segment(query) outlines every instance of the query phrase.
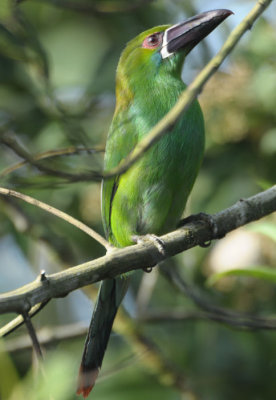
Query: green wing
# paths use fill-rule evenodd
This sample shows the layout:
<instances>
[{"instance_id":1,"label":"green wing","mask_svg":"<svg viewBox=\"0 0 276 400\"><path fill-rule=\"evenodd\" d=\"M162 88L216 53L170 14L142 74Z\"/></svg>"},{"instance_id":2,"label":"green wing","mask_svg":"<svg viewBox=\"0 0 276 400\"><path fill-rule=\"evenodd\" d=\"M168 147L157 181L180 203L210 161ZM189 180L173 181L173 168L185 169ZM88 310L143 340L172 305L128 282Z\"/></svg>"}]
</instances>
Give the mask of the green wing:
<instances>
[{"instance_id":1,"label":"green wing","mask_svg":"<svg viewBox=\"0 0 276 400\"><path fill-rule=\"evenodd\" d=\"M108 135L106 144L104 164L104 170L107 171L117 166L133 149L137 143L138 139L138 134L135 122L134 121L135 117L131 115L130 108L123 110L121 110L115 113ZM102 216L105 233L107 238L112 242L114 241L111 229L111 219L112 203L119 184L120 175L112 178L104 180L102 184Z\"/></svg>"}]
</instances>

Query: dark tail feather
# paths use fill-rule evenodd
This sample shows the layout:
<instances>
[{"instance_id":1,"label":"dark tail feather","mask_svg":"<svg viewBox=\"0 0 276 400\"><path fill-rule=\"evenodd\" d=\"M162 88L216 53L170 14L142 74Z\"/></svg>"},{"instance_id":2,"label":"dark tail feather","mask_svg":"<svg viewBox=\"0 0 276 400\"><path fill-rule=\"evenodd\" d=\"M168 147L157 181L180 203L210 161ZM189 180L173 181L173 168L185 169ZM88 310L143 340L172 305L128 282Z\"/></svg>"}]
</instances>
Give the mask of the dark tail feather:
<instances>
[{"instance_id":1,"label":"dark tail feather","mask_svg":"<svg viewBox=\"0 0 276 400\"><path fill-rule=\"evenodd\" d=\"M100 369L111 331L114 320L119 306L126 292L128 285L128 278L122 277L123 278L110 279L103 281L101 284L89 329L86 339L82 360L80 367L79 374L77 394L82 394L85 399L88 396L94 385Z\"/></svg>"}]
</instances>

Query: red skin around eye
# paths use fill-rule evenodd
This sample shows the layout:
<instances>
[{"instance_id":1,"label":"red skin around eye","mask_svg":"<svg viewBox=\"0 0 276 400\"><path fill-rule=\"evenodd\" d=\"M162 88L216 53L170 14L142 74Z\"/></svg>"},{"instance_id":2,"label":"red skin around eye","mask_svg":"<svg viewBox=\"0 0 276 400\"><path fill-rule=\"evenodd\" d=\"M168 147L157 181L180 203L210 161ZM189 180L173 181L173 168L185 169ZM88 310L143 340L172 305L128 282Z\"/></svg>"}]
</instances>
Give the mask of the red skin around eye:
<instances>
[{"instance_id":1,"label":"red skin around eye","mask_svg":"<svg viewBox=\"0 0 276 400\"><path fill-rule=\"evenodd\" d=\"M161 42L161 36L158 34L154 34L145 38L142 45L143 48L152 49L153 49L159 46Z\"/></svg>"}]
</instances>

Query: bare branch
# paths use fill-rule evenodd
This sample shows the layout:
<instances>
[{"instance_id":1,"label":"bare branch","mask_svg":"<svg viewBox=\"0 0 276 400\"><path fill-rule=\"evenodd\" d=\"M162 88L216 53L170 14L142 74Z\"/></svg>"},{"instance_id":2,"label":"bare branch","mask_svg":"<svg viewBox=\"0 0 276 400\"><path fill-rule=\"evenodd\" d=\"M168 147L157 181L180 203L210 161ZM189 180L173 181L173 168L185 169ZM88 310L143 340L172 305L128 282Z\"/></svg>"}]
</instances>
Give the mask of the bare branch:
<instances>
[{"instance_id":1,"label":"bare branch","mask_svg":"<svg viewBox=\"0 0 276 400\"><path fill-rule=\"evenodd\" d=\"M229 325L238 329L255 331L256 329L269 330L276 330L276 318L271 318L257 317L253 315L248 315L240 313L236 313L232 316L232 311L221 308L219 310L224 310L224 315L213 312L193 310L188 311L178 310L161 310L148 312L139 316L139 321L149 323L155 323L166 322L170 323L175 322L180 322L197 320L201 320L207 322L215 322ZM227 315L227 311L231 313L231 315Z\"/></svg>"},{"instance_id":2,"label":"bare branch","mask_svg":"<svg viewBox=\"0 0 276 400\"><path fill-rule=\"evenodd\" d=\"M61 170L54 169L43 164L41 164L40 159L43 157L38 158L34 157L27 151L17 142L16 137L13 132L10 131L6 132L0 132L0 143L4 144L10 148L19 156L24 159L26 164L26 162L35 167L40 171L52 176L63 178L67 180L72 182L81 181L92 181L90 180L99 181L102 179L102 173L95 171L91 171L77 174ZM14 170L14 167L11 169ZM0 176L4 174L2 173ZM7 171L10 172L10 170Z\"/></svg>"},{"instance_id":3,"label":"bare branch","mask_svg":"<svg viewBox=\"0 0 276 400\"><path fill-rule=\"evenodd\" d=\"M78 323L62 326L56 327L44 327L37 332L37 336L40 344L44 346L56 343L61 341L68 340L85 336L87 332L88 327ZM5 341L5 350L11 353L19 351L23 351L32 348L32 343L29 335L22 335Z\"/></svg>"},{"instance_id":4,"label":"bare branch","mask_svg":"<svg viewBox=\"0 0 276 400\"><path fill-rule=\"evenodd\" d=\"M23 316L25 324L27 328L29 335L31 339L34 351L38 360L42 359L43 358L42 353L42 351L34 328L30 318L27 312L23 314Z\"/></svg>"},{"instance_id":5,"label":"bare branch","mask_svg":"<svg viewBox=\"0 0 276 400\"><path fill-rule=\"evenodd\" d=\"M99 234L91 228L74 218L64 212L34 198L16 191L0 187L0 194L6 196L15 197L20 199L26 202L42 209L64 220L82 231L97 241L108 250L110 250L114 247Z\"/></svg>"},{"instance_id":6,"label":"bare branch","mask_svg":"<svg viewBox=\"0 0 276 400\"><path fill-rule=\"evenodd\" d=\"M160 266L161 273L165 276L168 281L183 294L191 299L197 307L201 308L205 312L198 315L198 318L209 320L220 323L224 323L240 329L248 329L255 330L253 329L276 330L276 318L270 318L260 317L245 313L238 312L211 304L209 300L196 289L186 283L176 268L171 268L164 264ZM181 319L180 314L174 316L172 312L172 319L179 320ZM196 313L193 317L196 318ZM188 319L188 316L184 317Z\"/></svg>"},{"instance_id":7,"label":"bare branch","mask_svg":"<svg viewBox=\"0 0 276 400\"><path fill-rule=\"evenodd\" d=\"M24 324L24 319L22 315L18 315L17 317L12 320L0 329L0 337L3 337L8 335L18 328ZM50 299L49 300L43 303L39 304L37 304L30 309L28 313L29 317L31 318L38 313L41 309L45 307L48 303Z\"/></svg>"},{"instance_id":8,"label":"bare branch","mask_svg":"<svg viewBox=\"0 0 276 400\"><path fill-rule=\"evenodd\" d=\"M30 155L31 159L22 161L15 164L11 166L6 168L0 172L0 178L6 176L15 171L29 164L33 165L33 161L45 160L46 159L48 160L53 158L84 153L84 152L89 154L94 153L104 152L104 148L99 146L100 147L87 148L71 146L63 149L57 149L51 150L37 154L32 156ZM36 163L35 167L43 172L43 166ZM58 176L58 171L54 171L54 176ZM79 175L75 174L74 179ZM80 179L81 181L81 174ZM48 173L49 175L49 170Z\"/></svg>"},{"instance_id":9,"label":"bare branch","mask_svg":"<svg viewBox=\"0 0 276 400\"><path fill-rule=\"evenodd\" d=\"M22 287L16 290L0 295L0 313L16 312L21 313L26 311L36 304L43 302L51 298L63 296L76 289L104 279L111 278L126 272L147 267L152 267L165 258L152 243L149 242L120 249L115 249L105 256L71 268L65 271L60 272L47 276L43 282L37 280ZM198 221L187 225L177 230L162 236L166 252L166 257L172 256L199 244L211 240L222 237L227 233L245 224L256 220L276 210L276 185L271 188L250 198L239 201L231 207L212 216L215 228L213 232L208 223L204 221Z\"/></svg>"}]
</instances>

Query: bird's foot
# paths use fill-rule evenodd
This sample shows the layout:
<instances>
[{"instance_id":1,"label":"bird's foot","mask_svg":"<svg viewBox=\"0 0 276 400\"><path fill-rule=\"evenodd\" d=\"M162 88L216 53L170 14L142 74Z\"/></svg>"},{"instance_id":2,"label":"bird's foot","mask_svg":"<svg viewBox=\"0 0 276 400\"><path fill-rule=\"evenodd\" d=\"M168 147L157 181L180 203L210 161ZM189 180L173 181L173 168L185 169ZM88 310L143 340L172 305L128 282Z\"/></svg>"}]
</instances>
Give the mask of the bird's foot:
<instances>
[{"instance_id":1,"label":"bird's foot","mask_svg":"<svg viewBox=\"0 0 276 400\"><path fill-rule=\"evenodd\" d=\"M158 250L161 255L165 257L166 255L165 244L162 239L157 236L153 234L147 234L143 236L135 235L132 236L132 240L137 244L142 244L147 242L151 242ZM149 273L150 272L152 271L152 267L147 267L142 269L144 270L144 271Z\"/></svg>"},{"instance_id":2,"label":"bird's foot","mask_svg":"<svg viewBox=\"0 0 276 400\"><path fill-rule=\"evenodd\" d=\"M157 236L153 234L148 234L141 236L137 235L133 235L132 238L133 241L138 244L142 244L148 242L150 242L155 245L155 246L161 254L165 256L166 254L165 248L165 244L163 240Z\"/></svg>"},{"instance_id":3,"label":"bird's foot","mask_svg":"<svg viewBox=\"0 0 276 400\"><path fill-rule=\"evenodd\" d=\"M201 212L197 214L193 214L179 221L178 227L181 227L189 223L196 222L203 222L207 224L211 232L216 236L217 230L218 232L217 226L212 216L206 213ZM198 244L202 247L209 247L211 243L211 240L208 241L203 243Z\"/></svg>"}]
</instances>

